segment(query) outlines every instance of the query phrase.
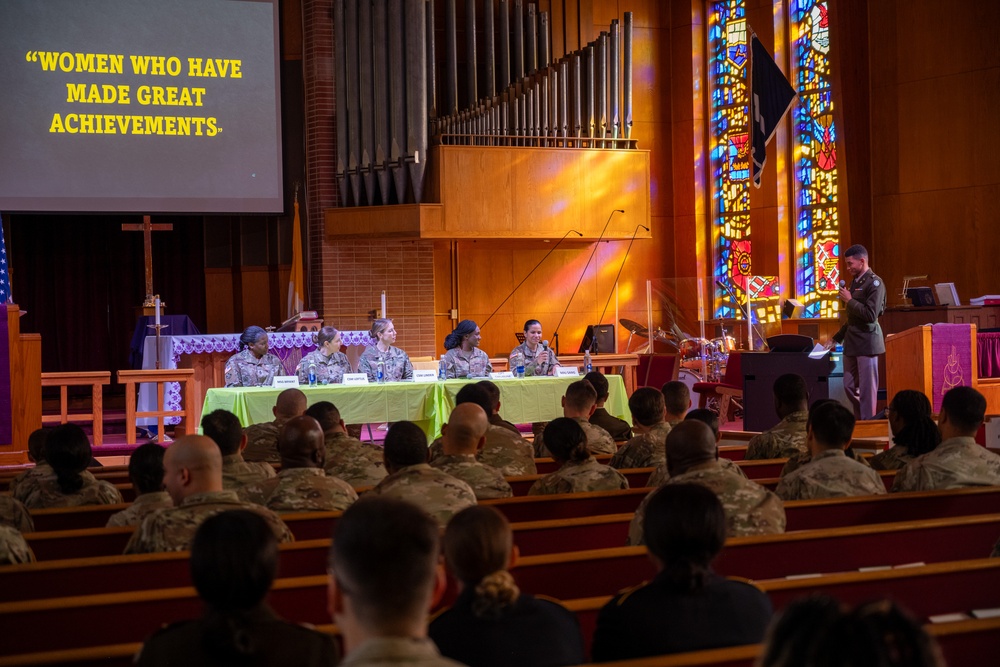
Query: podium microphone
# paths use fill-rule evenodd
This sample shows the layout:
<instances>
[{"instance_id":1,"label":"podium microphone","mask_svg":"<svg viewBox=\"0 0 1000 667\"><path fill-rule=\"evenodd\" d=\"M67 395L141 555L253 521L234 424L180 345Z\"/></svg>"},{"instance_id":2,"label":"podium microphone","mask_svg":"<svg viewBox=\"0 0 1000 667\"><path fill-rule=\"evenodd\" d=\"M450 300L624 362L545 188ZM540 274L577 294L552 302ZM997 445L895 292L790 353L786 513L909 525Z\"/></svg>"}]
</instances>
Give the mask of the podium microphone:
<instances>
[{"instance_id":1,"label":"podium microphone","mask_svg":"<svg viewBox=\"0 0 1000 667\"><path fill-rule=\"evenodd\" d=\"M599 325L603 324L603 319L609 306L612 297L623 269L633 243L640 228L648 232L651 230L647 226L638 224L635 229L628 245L617 275L614 281L603 311L597 323ZM591 345L591 351L597 354L598 338L595 331Z\"/></svg>"},{"instance_id":2,"label":"podium microphone","mask_svg":"<svg viewBox=\"0 0 1000 667\"><path fill-rule=\"evenodd\" d=\"M542 258L535 266L507 296L480 326L481 330L486 325L499 310L542 264L570 233L574 233L578 236L583 237L582 233L576 230L571 229L565 233L556 244Z\"/></svg>"},{"instance_id":3,"label":"podium microphone","mask_svg":"<svg viewBox=\"0 0 1000 667\"><path fill-rule=\"evenodd\" d=\"M839 286L841 289L845 289L846 287L846 281L843 279L842 278L839 282Z\"/></svg>"}]
</instances>

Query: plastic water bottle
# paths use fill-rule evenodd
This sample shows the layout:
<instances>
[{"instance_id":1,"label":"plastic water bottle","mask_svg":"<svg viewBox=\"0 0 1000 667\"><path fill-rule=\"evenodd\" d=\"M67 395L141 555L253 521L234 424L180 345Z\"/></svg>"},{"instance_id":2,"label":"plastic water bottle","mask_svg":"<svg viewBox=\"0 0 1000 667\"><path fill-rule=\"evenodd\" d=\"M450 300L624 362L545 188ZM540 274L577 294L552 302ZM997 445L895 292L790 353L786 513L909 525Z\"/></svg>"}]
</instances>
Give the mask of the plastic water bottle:
<instances>
[{"instance_id":1,"label":"plastic water bottle","mask_svg":"<svg viewBox=\"0 0 1000 667\"><path fill-rule=\"evenodd\" d=\"M593 368L591 355L589 349L585 350L583 359L584 367L584 374L592 372Z\"/></svg>"},{"instance_id":2,"label":"plastic water bottle","mask_svg":"<svg viewBox=\"0 0 1000 667\"><path fill-rule=\"evenodd\" d=\"M525 378L525 357L523 352L518 352L515 358L516 367L515 368L515 374L516 378L521 379Z\"/></svg>"},{"instance_id":3,"label":"plastic water bottle","mask_svg":"<svg viewBox=\"0 0 1000 667\"><path fill-rule=\"evenodd\" d=\"M384 371L384 362L380 360L377 363L377 371L376 378L378 384L384 383L385 378Z\"/></svg>"},{"instance_id":4,"label":"plastic water bottle","mask_svg":"<svg viewBox=\"0 0 1000 667\"><path fill-rule=\"evenodd\" d=\"M316 386L317 382L316 370L316 366L314 363L310 363L308 367L308 382L309 386Z\"/></svg>"},{"instance_id":5,"label":"plastic water bottle","mask_svg":"<svg viewBox=\"0 0 1000 667\"><path fill-rule=\"evenodd\" d=\"M446 380L447 374L447 365L443 354L439 362L438 375L438 380L442 381Z\"/></svg>"}]
</instances>

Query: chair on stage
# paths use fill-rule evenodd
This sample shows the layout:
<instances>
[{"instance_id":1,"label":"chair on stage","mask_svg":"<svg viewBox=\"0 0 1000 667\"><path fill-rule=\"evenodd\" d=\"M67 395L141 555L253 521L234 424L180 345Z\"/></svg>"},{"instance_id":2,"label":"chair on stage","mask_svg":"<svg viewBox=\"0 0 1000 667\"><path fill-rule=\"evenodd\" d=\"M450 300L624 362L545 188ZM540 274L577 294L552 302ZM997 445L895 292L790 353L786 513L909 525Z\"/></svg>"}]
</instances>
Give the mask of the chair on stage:
<instances>
[{"instance_id":1,"label":"chair on stage","mask_svg":"<svg viewBox=\"0 0 1000 667\"><path fill-rule=\"evenodd\" d=\"M680 366L679 361L679 354L638 354L638 363L636 371L636 388L651 386L659 390L666 382L678 379Z\"/></svg>"},{"instance_id":2,"label":"chair on stage","mask_svg":"<svg viewBox=\"0 0 1000 667\"><path fill-rule=\"evenodd\" d=\"M711 398L718 401L720 425L724 425L730 418L730 413L742 405L743 391L743 379L741 367L741 353L734 351L729 354L725 374L720 382L699 382L694 384L692 390L699 394L699 408L705 408Z\"/></svg>"}]
</instances>

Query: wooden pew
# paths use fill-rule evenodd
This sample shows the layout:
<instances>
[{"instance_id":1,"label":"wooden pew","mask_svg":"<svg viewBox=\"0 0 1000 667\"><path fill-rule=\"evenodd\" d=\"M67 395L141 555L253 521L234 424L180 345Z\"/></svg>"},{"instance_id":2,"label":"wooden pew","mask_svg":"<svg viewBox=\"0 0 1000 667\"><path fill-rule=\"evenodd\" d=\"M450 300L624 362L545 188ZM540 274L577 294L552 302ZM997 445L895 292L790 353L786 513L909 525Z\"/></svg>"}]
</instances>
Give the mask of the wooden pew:
<instances>
[{"instance_id":1,"label":"wooden pew","mask_svg":"<svg viewBox=\"0 0 1000 667\"><path fill-rule=\"evenodd\" d=\"M494 506L512 522L549 519L557 519L581 516L592 516L633 512L651 488L631 488L626 490L578 493L574 494L558 494L546 496L526 496L483 501L481 504Z\"/></svg>"}]
</instances>

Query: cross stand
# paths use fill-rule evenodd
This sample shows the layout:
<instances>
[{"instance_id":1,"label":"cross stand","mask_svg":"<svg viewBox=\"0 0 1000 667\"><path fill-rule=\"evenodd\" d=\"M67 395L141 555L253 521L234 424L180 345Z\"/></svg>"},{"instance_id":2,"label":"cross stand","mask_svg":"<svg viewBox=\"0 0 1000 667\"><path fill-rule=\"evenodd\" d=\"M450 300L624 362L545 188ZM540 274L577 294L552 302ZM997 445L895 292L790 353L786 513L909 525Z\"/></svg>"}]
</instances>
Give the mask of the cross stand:
<instances>
[{"instance_id":1,"label":"cross stand","mask_svg":"<svg viewBox=\"0 0 1000 667\"><path fill-rule=\"evenodd\" d=\"M144 215L142 224L122 224L122 231L143 231L144 240L145 300L143 304L144 314L149 315L148 311L154 307L153 277L152 266L152 231L169 231L173 230L173 225L169 223L152 224L150 215Z\"/></svg>"}]
</instances>

